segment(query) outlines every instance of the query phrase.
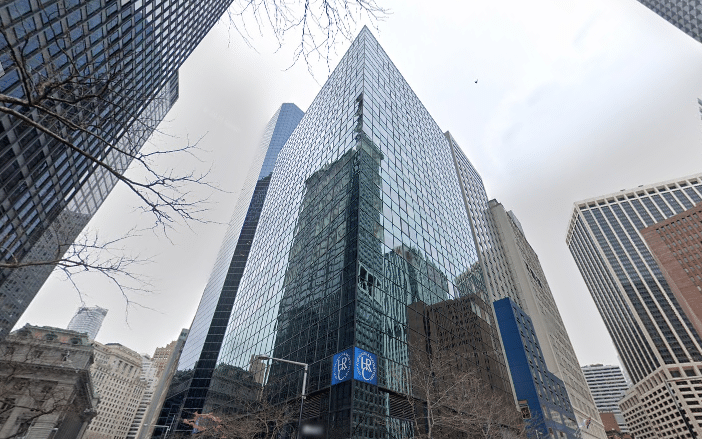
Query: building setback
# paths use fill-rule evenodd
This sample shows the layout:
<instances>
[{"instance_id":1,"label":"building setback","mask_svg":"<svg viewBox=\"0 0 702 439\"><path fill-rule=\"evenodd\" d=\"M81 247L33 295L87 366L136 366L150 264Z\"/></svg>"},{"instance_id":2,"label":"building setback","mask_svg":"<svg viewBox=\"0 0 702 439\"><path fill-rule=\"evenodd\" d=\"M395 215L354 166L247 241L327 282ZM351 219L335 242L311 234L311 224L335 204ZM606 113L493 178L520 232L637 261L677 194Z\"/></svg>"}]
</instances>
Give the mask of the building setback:
<instances>
[{"instance_id":1,"label":"building setback","mask_svg":"<svg viewBox=\"0 0 702 439\"><path fill-rule=\"evenodd\" d=\"M158 378L152 391L153 396L145 410L143 416L143 421L136 426L134 421L130 430L129 438L133 436L139 439L150 439L155 429L165 429L166 426L158 424L158 419L169 387L177 366L179 358L188 335L188 329L182 329L179 337L165 347L156 349L152 358L152 365Z\"/></svg>"},{"instance_id":2,"label":"building setback","mask_svg":"<svg viewBox=\"0 0 702 439\"><path fill-rule=\"evenodd\" d=\"M523 304L522 310L529 315L539 340L542 353L549 371L563 381L579 425L588 422L588 428L581 429L584 438L598 437L603 438L605 434L596 404L581 370L574 350L537 254L527 240L523 230L515 214L511 211L506 211L502 204L492 199L489 203L491 213L497 228L501 248L504 253Z\"/></svg>"},{"instance_id":3,"label":"building setback","mask_svg":"<svg viewBox=\"0 0 702 439\"><path fill-rule=\"evenodd\" d=\"M31 72L66 72L71 65L80 68L85 80L98 84L109 78L111 82L108 95L90 111L84 113L75 106L68 114L80 123L97 127L103 140L66 128L67 138L120 173L131 163L126 155L116 152L115 147L130 153L138 151L178 97L178 68L228 7L231 0L208 0L197 2L183 2L94 0L89 2L69 0L12 0L3 2L0 8L0 26L6 31L0 39L0 93L21 98L27 95L11 53L21 54ZM116 183L116 178L81 154L16 117L1 113L0 120L0 258L3 262L28 262L54 260L57 253L61 255L76 238ZM53 265L0 270L0 339L7 335L52 271ZM20 104L12 107L36 122L52 125L56 120L37 110L29 110ZM64 114L64 109L48 108Z\"/></svg>"},{"instance_id":4,"label":"building setback","mask_svg":"<svg viewBox=\"0 0 702 439\"><path fill-rule=\"evenodd\" d=\"M170 387L158 421L158 425L166 425L176 431L183 409L185 414L203 411L206 395L211 386L211 378L216 366L223 338L256 231L278 154L304 114L295 104L286 103L279 108L268 123L238 201L211 274L198 307ZM166 434L166 429L155 430L154 436Z\"/></svg>"},{"instance_id":5,"label":"building setback","mask_svg":"<svg viewBox=\"0 0 702 439\"><path fill-rule=\"evenodd\" d=\"M702 435L702 416L696 412L672 405L654 404L656 410L651 410L651 399L667 398L680 385L683 389L697 379L692 378L702 363L702 340L642 235L642 230L686 211L702 201L702 175L688 177L640 187L582 201L576 203L566 240L571 252L610 334L623 364L634 385L620 405L628 426L637 438L656 437L664 438L692 437L692 429L698 435Z\"/></svg>"},{"instance_id":6,"label":"building setback","mask_svg":"<svg viewBox=\"0 0 702 439\"><path fill-rule=\"evenodd\" d=\"M97 342L92 342L95 349L95 361L91 368L91 378L99 399L97 410L97 415L91 422L85 434L84 439L122 439L126 438L142 397L148 386L148 382L142 378L142 357L134 351L116 343L111 343L104 345Z\"/></svg>"}]
</instances>

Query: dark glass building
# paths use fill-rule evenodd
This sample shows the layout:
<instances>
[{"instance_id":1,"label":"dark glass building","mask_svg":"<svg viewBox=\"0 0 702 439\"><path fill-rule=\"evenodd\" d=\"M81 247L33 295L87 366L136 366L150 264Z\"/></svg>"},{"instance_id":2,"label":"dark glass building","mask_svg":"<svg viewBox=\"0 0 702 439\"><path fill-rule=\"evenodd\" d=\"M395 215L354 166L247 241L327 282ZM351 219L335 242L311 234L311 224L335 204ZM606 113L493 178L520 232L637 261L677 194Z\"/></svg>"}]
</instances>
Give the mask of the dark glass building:
<instances>
[{"instance_id":1,"label":"dark glass building","mask_svg":"<svg viewBox=\"0 0 702 439\"><path fill-rule=\"evenodd\" d=\"M531 318L508 297L494 302L495 311L518 402L527 426L527 435L529 439L556 438L579 439L581 435L566 388L562 380L548 370ZM582 428L589 428L590 420Z\"/></svg>"},{"instance_id":2,"label":"dark glass building","mask_svg":"<svg viewBox=\"0 0 702 439\"><path fill-rule=\"evenodd\" d=\"M225 394L230 389L239 389L239 397L274 381L273 397L276 401L299 402L302 379L302 368L273 361L267 368L255 356L264 355L310 364L303 421L323 424L328 437L387 437L390 426L406 432L411 426L407 400L410 385L404 378L410 366L411 323L431 319L447 336L464 337L467 344L477 343L476 348L497 353L491 356L494 375L506 370L496 330L486 330L483 340L472 340L467 332L457 332L447 323L459 314L467 319L469 311L486 326L495 328L491 312L477 313L476 303L490 303L448 140L367 28L363 29L346 53L279 154L231 312L209 389L201 388L202 412L226 410L235 396ZM353 379L343 367L353 363ZM505 383L502 375L494 383ZM459 304L464 313L454 311Z\"/></svg>"},{"instance_id":3,"label":"dark glass building","mask_svg":"<svg viewBox=\"0 0 702 439\"><path fill-rule=\"evenodd\" d=\"M173 431L177 430L181 412L187 413L202 412L208 389L212 388L212 394L231 388L227 376L236 370L225 368L219 374L220 382L211 384L222 341L256 232L259 220L279 152L300 121L304 113L294 104L287 103L282 105L268 123L240 196L209 280L206 286L179 361L178 367L168 392L158 424L172 426ZM165 434L165 431L156 431L153 435Z\"/></svg>"},{"instance_id":4,"label":"dark glass building","mask_svg":"<svg viewBox=\"0 0 702 439\"><path fill-rule=\"evenodd\" d=\"M678 0L674 1L668 0L640 0L638 1L699 42L702 42L702 13L700 13L700 4L698 0Z\"/></svg>"},{"instance_id":5,"label":"dark glass building","mask_svg":"<svg viewBox=\"0 0 702 439\"><path fill-rule=\"evenodd\" d=\"M10 0L0 4L0 93L24 100L33 88L22 87L16 59L31 73L33 82L76 74L93 87L110 82L109 91L101 99L92 101L84 107L47 101L45 109L63 114L91 128L98 136L84 134L42 111L19 104L2 104L5 109L15 111L44 126L51 125L74 145L121 172L130 164L130 158L116 149L126 152L138 151L178 97L178 68L228 7L230 0L181 1L175 0ZM62 252L72 243L117 182L113 176L78 152L5 111L0 113L0 257L2 261L45 261L56 257L58 249ZM0 271L0 338L4 337L24 311L52 270L51 266ZM68 90L68 98L76 90Z\"/></svg>"}]
</instances>

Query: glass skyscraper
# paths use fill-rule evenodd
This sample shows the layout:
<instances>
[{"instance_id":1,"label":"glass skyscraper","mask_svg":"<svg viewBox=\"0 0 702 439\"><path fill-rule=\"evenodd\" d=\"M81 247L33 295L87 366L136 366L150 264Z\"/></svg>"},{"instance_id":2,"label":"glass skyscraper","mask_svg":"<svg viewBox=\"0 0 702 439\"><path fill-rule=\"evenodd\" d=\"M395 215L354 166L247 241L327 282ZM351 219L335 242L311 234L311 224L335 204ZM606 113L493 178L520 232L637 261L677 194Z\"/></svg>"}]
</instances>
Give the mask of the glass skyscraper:
<instances>
[{"instance_id":1,"label":"glass skyscraper","mask_svg":"<svg viewBox=\"0 0 702 439\"><path fill-rule=\"evenodd\" d=\"M640 0L638 1L699 42L702 42L702 11L699 0Z\"/></svg>"},{"instance_id":2,"label":"glass skyscraper","mask_svg":"<svg viewBox=\"0 0 702 439\"><path fill-rule=\"evenodd\" d=\"M8 111L0 112L0 257L3 262L49 261L68 248L117 182L113 175L68 146L8 112L13 110L40 124L50 127L80 149L122 172L132 160L117 149L130 153L138 151L178 97L178 68L228 7L230 0L209 0L196 2L177 0L10 0L0 5L0 24L4 31L0 38L0 93L22 100L46 90L32 89L31 84L73 73L94 87L109 82L109 91L99 100L86 101L77 105L63 105L54 99L45 102L45 111L19 104L2 104ZM0 338L4 337L24 311L52 270L52 266L0 270ZM90 131L98 135L87 135L50 115L50 111L63 114L73 121L92 126ZM20 59L31 75L28 88L19 74L15 58Z\"/></svg>"},{"instance_id":3,"label":"glass skyscraper","mask_svg":"<svg viewBox=\"0 0 702 439\"><path fill-rule=\"evenodd\" d=\"M268 123L239 198L212 272L205 289L180 358L176 372L168 392L158 424L173 426L175 431L183 409L186 413L202 412L208 391L213 386L215 393L217 385L211 386L212 377L232 308L254 239L278 154L304 114L295 104L286 103L279 108ZM157 430L155 436L166 432Z\"/></svg>"},{"instance_id":4,"label":"glass skyscraper","mask_svg":"<svg viewBox=\"0 0 702 439\"><path fill-rule=\"evenodd\" d=\"M451 144L367 28L363 29L332 73L279 154L234 302L208 392L202 389L203 413L225 408L236 397L226 392L239 389L239 397L267 382L275 382L274 400L291 402L300 395L303 374L298 366L274 362L267 368L255 356L266 355L309 364L308 397L302 417L307 421L325 424L329 437L384 437L390 425L402 429L409 425L406 372L410 365L410 340L417 337L409 323L432 319L446 338L472 332L451 325L473 319L475 325L494 329L494 319L488 306L492 299L485 284L453 160ZM494 352L483 372L492 383L505 383L505 367L497 331L486 329L480 337L462 339L464 349ZM356 380L331 372L334 360L354 354Z\"/></svg>"},{"instance_id":5,"label":"glass skyscraper","mask_svg":"<svg viewBox=\"0 0 702 439\"><path fill-rule=\"evenodd\" d=\"M78 310L69 323L67 329L83 333L87 333L89 338L94 341L101 327L103 321L107 314L108 310L97 306L91 307L82 306Z\"/></svg>"}]
</instances>

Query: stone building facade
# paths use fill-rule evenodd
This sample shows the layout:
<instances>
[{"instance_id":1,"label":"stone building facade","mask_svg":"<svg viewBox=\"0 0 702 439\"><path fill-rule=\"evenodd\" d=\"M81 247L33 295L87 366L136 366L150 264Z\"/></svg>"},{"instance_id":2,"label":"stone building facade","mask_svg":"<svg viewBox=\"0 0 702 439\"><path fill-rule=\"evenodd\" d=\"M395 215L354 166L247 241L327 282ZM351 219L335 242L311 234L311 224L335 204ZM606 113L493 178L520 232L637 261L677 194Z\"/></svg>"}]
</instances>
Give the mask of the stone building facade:
<instances>
[{"instance_id":1,"label":"stone building facade","mask_svg":"<svg viewBox=\"0 0 702 439\"><path fill-rule=\"evenodd\" d=\"M89 373L93 358L93 349L86 334L58 328L27 325L11 333L0 345L0 437L22 437L26 439L78 439L82 437L90 421L96 414L97 399L92 387Z\"/></svg>"},{"instance_id":2,"label":"stone building facade","mask_svg":"<svg viewBox=\"0 0 702 439\"><path fill-rule=\"evenodd\" d=\"M122 439L126 438L140 402L148 384L142 377L142 357L137 353L117 343L102 344L94 341L95 353L95 361L91 369L91 376L100 400L97 410L97 415L90 424L84 438L91 439Z\"/></svg>"}]
</instances>

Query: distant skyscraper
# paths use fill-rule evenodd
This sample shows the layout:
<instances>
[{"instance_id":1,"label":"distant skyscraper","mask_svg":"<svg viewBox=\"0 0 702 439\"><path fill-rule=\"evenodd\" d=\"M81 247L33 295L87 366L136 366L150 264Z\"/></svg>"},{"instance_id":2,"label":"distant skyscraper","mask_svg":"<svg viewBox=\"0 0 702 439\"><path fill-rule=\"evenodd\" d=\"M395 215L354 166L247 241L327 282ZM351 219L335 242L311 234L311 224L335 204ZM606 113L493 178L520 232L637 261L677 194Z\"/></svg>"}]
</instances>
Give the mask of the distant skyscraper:
<instances>
[{"instance_id":1,"label":"distant skyscraper","mask_svg":"<svg viewBox=\"0 0 702 439\"><path fill-rule=\"evenodd\" d=\"M621 432L628 432L629 430L620 409L619 404L630 385L624 376L619 366L613 366L607 365L596 364L581 367L598 409L602 413L613 413L618 425L622 428Z\"/></svg>"},{"instance_id":2,"label":"distant skyscraper","mask_svg":"<svg viewBox=\"0 0 702 439\"><path fill-rule=\"evenodd\" d=\"M152 364L156 371L156 375L159 377L153 389L153 396L149 404L144 413L142 423L137 426L138 430L135 435L136 439L147 439L151 438L154 430L164 430L168 427L158 423L159 416L178 363L179 358L188 335L188 329L183 329L178 339L170 343L165 348L156 348L152 360Z\"/></svg>"},{"instance_id":3,"label":"distant skyscraper","mask_svg":"<svg viewBox=\"0 0 702 439\"><path fill-rule=\"evenodd\" d=\"M262 368L255 356L263 354L309 364L308 394L302 421L323 423L328 437L385 437L389 427L406 434L412 427L412 411L407 399L410 384L402 373L412 366L410 358L410 322L431 322L442 326L431 333L445 335L434 347L456 336L465 351L482 350L462 366L479 368L478 359L488 357L495 367L484 371L498 382L497 372L505 366L493 313L477 311L478 303L489 304L492 298L484 279L447 138L367 28L362 29L280 152L230 315L224 321L228 326L209 386L197 389L204 412L218 410L261 388ZM302 369L273 361L267 373L274 399L291 403L300 396ZM453 327L454 318L487 326L482 328ZM480 332L480 341L468 335ZM507 407L517 413L513 401ZM358 364L353 370L342 365Z\"/></svg>"},{"instance_id":4,"label":"distant skyscraper","mask_svg":"<svg viewBox=\"0 0 702 439\"><path fill-rule=\"evenodd\" d=\"M27 70L40 79L38 75L66 72L69 65L79 69L87 85L100 84L109 75L111 82L103 109L83 109L50 101L48 110L78 118L80 122L99 128L98 134L107 141L102 142L69 126L59 130L70 141L80 145L81 150L105 162L119 172L126 170L131 158L115 151L114 146L130 153L138 151L178 97L178 68L228 7L232 0L208 0L200 2L164 2L157 0L122 1L26 0L11 0L2 2L1 27L7 31L0 39L0 93L23 99L27 95L10 52L12 48L23 51ZM0 116L0 259L4 262L29 262L53 260L73 242L116 183L116 178L83 155L18 118L3 112ZM53 265L0 270L0 338L4 337L15 324L51 272ZM13 108L40 124L62 125L44 112L13 104Z\"/></svg>"},{"instance_id":5,"label":"distant skyscraper","mask_svg":"<svg viewBox=\"0 0 702 439\"><path fill-rule=\"evenodd\" d=\"M702 42L702 15L700 12L700 4L699 0L640 0L638 1L699 42Z\"/></svg>"},{"instance_id":6,"label":"distant skyscraper","mask_svg":"<svg viewBox=\"0 0 702 439\"><path fill-rule=\"evenodd\" d=\"M603 319L625 368L634 385L620 406L627 422L635 436L654 430L659 432L657 437L678 437L677 423L687 422L702 435L702 416L673 405L656 405L657 410L651 410L651 392L663 392L664 397L688 380L682 376L695 376L702 361L702 340L653 255L642 234L643 230L689 209L702 201L702 174L690 177L644 186L582 201L576 203L566 240L571 252Z\"/></svg>"},{"instance_id":7,"label":"distant skyscraper","mask_svg":"<svg viewBox=\"0 0 702 439\"><path fill-rule=\"evenodd\" d=\"M236 206L221 248L190 329L188 337L179 360L177 370L164 405L159 424L176 426L183 409L190 413L202 412L205 398L221 347L223 338L256 232L278 154L304 114L296 105L288 103L281 106L268 123ZM165 430L155 432L156 435L165 434Z\"/></svg>"},{"instance_id":8,"label":"distant skyscraper","mask_svg":"<svg viewBox=\"0 0 702 439\"><path fill-rule=\"evenodd\" d=\"M537 255L527 240L516 216L494 200L489 200L480 176L448 132L447 137L451 144L459 180L471 223L471 231L479 249L479 257L489 283L493 301L508 297L530 316L538 336L548 369L564 382L575 415L579 424L591 419L589 428L581 430L585 439L605 438L605 433L594 402L581 371L578 361Z\"/></svg>"},{"instance_id":9,"label":"distant skyscraper","mask_svg":"<svg viewBox=\"0 0 702 439\"><path fill-rule=\"evenodd\" d=\"M68 329L83 333L87 333L91 340L95 339L100 329L108 310L97 306L93 307L80 307L69 323L68 325Z\"/></svg>"}]
</instances>

